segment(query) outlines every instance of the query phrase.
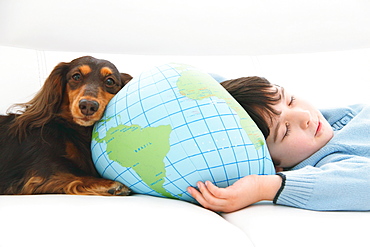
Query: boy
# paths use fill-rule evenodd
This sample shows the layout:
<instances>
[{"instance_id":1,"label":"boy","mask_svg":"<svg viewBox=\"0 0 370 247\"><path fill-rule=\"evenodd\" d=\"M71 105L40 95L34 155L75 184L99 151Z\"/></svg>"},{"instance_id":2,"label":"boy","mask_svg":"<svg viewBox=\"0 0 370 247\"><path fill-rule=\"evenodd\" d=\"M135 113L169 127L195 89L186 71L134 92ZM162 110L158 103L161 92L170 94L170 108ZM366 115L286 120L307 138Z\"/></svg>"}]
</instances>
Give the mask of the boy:
<instances>
[{"instance_id":1,"label":"boy","mask_svg":"<svg viewBox=\"0 0 370 247\"><path fill-rule=\"evenodd\" d=\"M272 84L262 77L246 77L223 82L222 85L228 90L250 115L265 136L267 145L277 170L277 175L270 175L262 176L254 175L246 176L227 188L218 188L209 181L197 183L199 191L192 187L188 188L189 193L204 207L215 211L226 212L232 212L263 200L270 200L277 204L313 210L370 210L370 107L359 105L350 107L319 111L309 103L293 95L283 88Z\"/></svg>"}]
</instances>

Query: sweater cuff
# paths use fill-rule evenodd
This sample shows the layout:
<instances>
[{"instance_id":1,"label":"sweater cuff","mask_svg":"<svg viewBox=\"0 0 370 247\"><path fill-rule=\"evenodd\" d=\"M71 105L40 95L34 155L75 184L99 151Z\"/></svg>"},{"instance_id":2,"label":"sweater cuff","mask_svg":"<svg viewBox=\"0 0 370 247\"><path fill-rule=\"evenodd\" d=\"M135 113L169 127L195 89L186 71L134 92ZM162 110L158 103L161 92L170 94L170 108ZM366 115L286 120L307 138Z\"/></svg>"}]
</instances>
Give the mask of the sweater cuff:
<instances>
[{"instance_id":1,"label":"sweater cuff","mask_svg":"<svg viewBox=\"0 0 370 247\"><path fill-rule=\"evenodd\" d=\"M317 178L317 174L319 169L312 170L312 167L308 167L297 170L285 172L283 173L286 177L284 185L277 195L274 201L275 204L290 206L301 208L307 208L307 204L309 200L312 196L314 185L315 187L315 182Z\"/></svg>"},{"instance_id":2,"label":"sweater cuff","mask_svg":"<svg viewBox=\"0 0 370 247\"><path fill-rule=\"evenodd\" d=\"M280 176L282 178L282 182L281 186L276 194L274 198L273 203L276 204L277 200L285 186L286 178L286 176L282 173L276 173L276 175Z\"/></svg>"}]
</instances>

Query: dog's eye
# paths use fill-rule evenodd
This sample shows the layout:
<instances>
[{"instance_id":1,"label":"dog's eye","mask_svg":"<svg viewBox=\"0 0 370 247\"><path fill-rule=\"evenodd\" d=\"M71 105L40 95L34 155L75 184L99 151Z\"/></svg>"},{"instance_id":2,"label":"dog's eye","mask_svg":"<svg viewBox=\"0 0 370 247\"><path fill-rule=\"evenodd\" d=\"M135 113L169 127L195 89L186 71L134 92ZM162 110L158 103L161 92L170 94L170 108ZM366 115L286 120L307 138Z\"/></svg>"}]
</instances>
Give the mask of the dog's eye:
<instances>
[{"instance_id":1,"label":"dog's eye","mask_svg":"<svg viewBox=\"0 0 370 247\"><path fill-rule=\"evenodd\" d=\"M76 81L80 81L81 79L81 74L77 73L73 75L72 74L72 78Z\"/></svg>"},{"instance_id":2,"label":"dog's eye","mask_svg":"<svg viewBox=\"0 0 370 247\"><path fill-rule=\"evenodd\" d=\"M115 81L111 78L108 78L105 82L105 83L107 87L111 87L115 85Z\"/></svg>"}]
</instances>

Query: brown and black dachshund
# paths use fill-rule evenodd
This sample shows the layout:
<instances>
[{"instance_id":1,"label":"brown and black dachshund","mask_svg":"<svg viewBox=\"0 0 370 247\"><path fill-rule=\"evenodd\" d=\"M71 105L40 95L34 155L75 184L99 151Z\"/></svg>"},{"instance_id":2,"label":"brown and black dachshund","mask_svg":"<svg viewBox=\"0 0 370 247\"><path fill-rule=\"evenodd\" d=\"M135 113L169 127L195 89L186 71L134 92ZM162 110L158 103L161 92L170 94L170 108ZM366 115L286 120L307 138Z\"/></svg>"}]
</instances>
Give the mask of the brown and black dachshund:
<instances>
[{"instance_id":1,"label":"brown and black dachshund","mask_svg":"<svg viewBox=\"0 0 370 247\"><path fill-rule=\"evenodd\" d=\"M118 182L100 178L94 167L91 156L90 144L93 124L101 118L106 106L109 101L132 77L127 74L119 73L115 66L108 61L86 56L74 60L69 63L61 63L57 65L46 80L44 85L32 100L25 104L16 105L22 112L13 113L0 117L0 194L48 194L52 193L94 195L127 195L131 192L126 186Z\"/></svg>"}]
</instances>

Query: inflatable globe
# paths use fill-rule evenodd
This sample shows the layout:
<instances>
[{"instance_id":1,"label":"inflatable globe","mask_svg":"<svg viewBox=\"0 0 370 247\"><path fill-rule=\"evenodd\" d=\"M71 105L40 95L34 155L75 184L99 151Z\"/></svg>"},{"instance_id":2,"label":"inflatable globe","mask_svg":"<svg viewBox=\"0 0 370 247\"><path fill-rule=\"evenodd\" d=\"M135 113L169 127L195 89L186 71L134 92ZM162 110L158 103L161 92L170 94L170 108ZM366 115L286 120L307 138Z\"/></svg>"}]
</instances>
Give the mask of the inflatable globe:
<instances>
[{"instance_id":1,"label":"inflatable globe","mask_svg":"<svg viewBox=\"0 0 370 247\"><path fill-rule=\"evenodd\" d=\"M208 180L220 187L225 187L229 186L242 177L252 174L273 174L275 171L262 134L250 117L228 92L208 74L188 65L178 64L166 64L142 73L127 84L110 102L102 119L94 126L92 145L93 160L99 173L103 177L121 182L131 188L132 192L157 196L175 198L195 202L187 190L187 186L196 186L197 181L204 181Z\"/></svg>"}]
</instances>

